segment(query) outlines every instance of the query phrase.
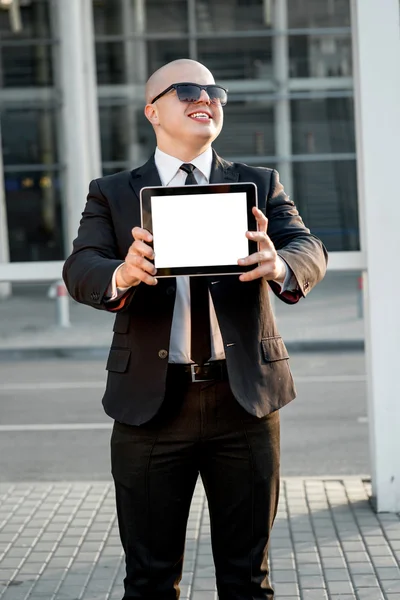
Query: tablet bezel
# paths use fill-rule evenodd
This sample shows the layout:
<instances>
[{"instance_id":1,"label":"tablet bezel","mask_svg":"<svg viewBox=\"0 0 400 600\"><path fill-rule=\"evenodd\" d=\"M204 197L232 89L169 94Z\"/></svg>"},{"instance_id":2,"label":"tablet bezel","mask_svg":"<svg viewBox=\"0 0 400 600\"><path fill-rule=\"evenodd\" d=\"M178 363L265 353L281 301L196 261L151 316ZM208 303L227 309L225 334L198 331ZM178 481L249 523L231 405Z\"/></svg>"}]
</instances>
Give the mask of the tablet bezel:
<instances>
[{"instance_id":1,"label":"tablet bezel","mask_svg":"<svg viewBox=\"0 0 400 600\"><path fill-rule=\"evenodd\" d=\"M224 183L201 185L173 186L161 186L145 187L141 189L140 198L141 222L143 228L153 233L151 202L151 198L155 196L202 194L237 193L245 192L247 204L247 229L250 231L257 231L257 222L255 217L252 212L253 207L258 206L257 197L257 188L255 184L250 182L240 182L236 183ZM258 265L241 266L237 264L233 265L202 266L190 267L167 267L157 268L156 278L166 277L207 275L225 275L240 274L254 269ZM248 255L257 252L258 246L257 242L248 239ZM153 246L153 242L149 245Z\"/></svg>"}]
</instances>

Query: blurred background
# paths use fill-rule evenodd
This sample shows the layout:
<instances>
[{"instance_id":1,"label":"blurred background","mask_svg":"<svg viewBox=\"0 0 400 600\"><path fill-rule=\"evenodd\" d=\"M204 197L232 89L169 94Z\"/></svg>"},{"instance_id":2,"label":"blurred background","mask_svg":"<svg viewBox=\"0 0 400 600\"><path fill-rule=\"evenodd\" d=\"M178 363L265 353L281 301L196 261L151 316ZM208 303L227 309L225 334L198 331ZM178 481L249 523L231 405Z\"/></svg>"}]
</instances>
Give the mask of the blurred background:
<instances>
[{"instance_id":1,"label":"blurred background","mask_svg":"<svg viewBox=\"0 0 400 600\"><path fill-rule=\"evenodd\" d=\"M349 0L280 0L275 8L271 0L92 0L94 63L87 59L80 35L87 44L91 28L89 11L79 16L89 21L70 30L65 14L70 3L47 0L0 0L0 100L6 212L7 218L1 224L1 236L8 235L10 261L35 261L62 260L70 249L67 220L70 204L78 201L82 210L83 198L69 198L63 181L76 175L68 170L68 150L64 135L74 124L74 113L68 101L68 76L60 48L65 38L82 48L81 60L95 71L87 76L97 82L97 92L87 108L98 122L100 134L92 136L89 153L99 153L102 162L95 169L95 176L133 168L146 161L155 146L153 132L143 116L143 85L150 74L165 63L180 57L188 57L201 61L214 73L216 81L229 88L229 102L225 110L225 127L213 146L225 158L278 169L286 189L293 197L306 223L324 242L330 251L359 251L359 235L352 67L352 35ZM82 129L75 145L87 146L86 131ZM89 103L84 90L75 90L83 105Z\"/></svg>"},{"instance_id":2,"label":"blurred background","mask_svg":"<svg viewBox=\"0 0 400 600\"><path fill-rule=\"evenodd\" d=\"M344 333L340 333L325 317L322 324L314 320L312 308L309 326L303 326L300 334L288 324L291 338L350 338L359 344L363 334L359 210L357 183L353 65L353 36L350 0L170 0L87 0L83 2L54 0L0 0L0 164L4 170L4 193L0 197L0 264L10 263L7 271L9 282L0 283L0 299L13 297L24 346L43 344L31 336L49 327L100 319L63 298L64 308L55 302L61 262L70 252L91 178L135 167L145 162L154 149L154 134L143 114L144 85L149 75L162 65L181 56L201 61L214 73L216 81L230 89L224 128L213 146L224 158L278 169L287 193L293 198L307 226L322 239L331 254L330 271L324 284L327 299L337 292L343 309ZM5 316L0 323L0 342L15 334L15 321ZM17 303L28 296L31 302L29 312ZM0 304L0 310L11 310L10 304Z\"/></svg>"},{"instance_id":3,"label":"blurred background","mask_svg":"<svg viewBox=\"0 0 400 600\"><path fill-rule=\"evenodd\" d=\"M143 113L145 83L150 74L167 62L184 56L201 61L214 73L216 81L230 90L223 131L213 146L224 158L277 169L287 192L292 196L307 226L323 240L330 253L329 274L307 299L294 308L276 301L275 305L279 328L290 350L302 401L287 415L288 436L284 436L284 473L369 473L369 463L365 387L364 330L357 165L353 65L355 28L352 23L350 0L55 0L0 0L0 161L4 176L4 193L0 205L0 369L3 374L2 423L9 434L13 428L36 427L39 437L42 424L73 427L65 436L65 449L58 454L36 444L34 435L27 440L33 463L42 465L37 476L45 478L75 472L107 474L106 446L101 427L108 427L99 402L105 377L104 360L111 340L113 315L73 303L59 282L62 260L69 254L84 204L90 179L141 165L154 150L155 136ZM75 456L85 441L74 433L73 425L82 418L87 425L94 424L94 448L86 463ZM10 463L4 451L4 478L29 477L33 466L23 453ZM317 442L291 435L291 427L316 428L310 413L316 415L320 436ZM320 396L336 395L338 384L342 393L327 418L327 404L319 405ZM69 382L78 373L77 382L73 400ZM337 446L338 431L344 431L346 444ZM7 449L13 444L13 436L0 438ZM15 381L23 364L24 382ZM31 405L31 395L41 393L41 399ZM55 388L62 404L53 403ZM349 403L355 413L347 420ZM350 446L354 461L348 461Z\"/></svg>"}]
</instances>

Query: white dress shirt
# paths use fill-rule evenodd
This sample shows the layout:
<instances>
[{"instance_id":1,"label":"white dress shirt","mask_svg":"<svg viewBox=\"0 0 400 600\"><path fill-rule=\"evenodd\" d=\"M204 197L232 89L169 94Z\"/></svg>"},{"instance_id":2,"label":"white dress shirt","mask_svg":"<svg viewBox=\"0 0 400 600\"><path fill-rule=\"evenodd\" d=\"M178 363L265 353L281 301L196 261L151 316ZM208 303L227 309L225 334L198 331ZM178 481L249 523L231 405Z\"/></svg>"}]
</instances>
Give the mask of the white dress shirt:
<instances>
[{"instance_id":1,"label":"white dress shirt","mask_svg":"<svg viewBox=\"0 0 400 600\"><path fill-rule=\"evenodd\" d=\"M191 342L190 337L191 326L190 305L190 285L188 276L178 276L176 280L176 297L173 315L169 353L169 362L187 364L192 363L190 355ZM180 169L182 161L156 148L155 155L155 164L163 186L184 186L187 173ZM212 355L209 360L219 360L225 358L224 346L211 295L209 293L211 334L211 345ZM211 147L190 162L195 166L193 174L198 184L204 185L209 183L213 156ZM109 301L115 300L130 288L116 288L116 274L118 267L114 273L109 289ZM287 275L282 289L291 288L292 271L287 266Z\"/></svg>"}]
</instances>

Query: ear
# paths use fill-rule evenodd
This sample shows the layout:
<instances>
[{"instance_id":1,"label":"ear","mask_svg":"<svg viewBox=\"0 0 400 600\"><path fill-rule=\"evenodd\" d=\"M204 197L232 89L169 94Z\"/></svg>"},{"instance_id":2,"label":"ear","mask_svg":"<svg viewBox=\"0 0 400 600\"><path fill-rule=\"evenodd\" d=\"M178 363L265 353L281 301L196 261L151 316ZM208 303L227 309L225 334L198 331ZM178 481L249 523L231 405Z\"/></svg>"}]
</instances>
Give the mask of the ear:
<instances>
[{"instance_id":1,"label":"ear","mask_svg":"<svg viewBox=\"0 0 400 600\"><path fill-rule=\"evenodd\" d=\"M159 124L159 120L157 110L154 104L147 104L144 109L144 113L146 117L153 126L157 126Z\"/></svg>"}]
</instances>

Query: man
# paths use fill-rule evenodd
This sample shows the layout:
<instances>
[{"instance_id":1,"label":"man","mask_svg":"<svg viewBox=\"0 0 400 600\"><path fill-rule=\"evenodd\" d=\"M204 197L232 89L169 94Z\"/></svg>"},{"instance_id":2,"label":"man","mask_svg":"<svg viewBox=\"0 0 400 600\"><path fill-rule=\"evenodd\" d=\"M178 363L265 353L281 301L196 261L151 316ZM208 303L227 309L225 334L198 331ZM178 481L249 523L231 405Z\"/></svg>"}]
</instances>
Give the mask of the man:
<instances>
[{"instance_id":1,"label":"man","mask_svg":"<svg viewBox=\"0 0 400 600\"><path fill-rule=\"evenodd\" d=\"M114 478L120 534L126 557L125 600L134 598L168 600L179 598L179 581L181 576L187 518L194 487L200 473L208 498L217 586L220 600L257 600L275 597L269 581L267 550L279 496L279 409L295 397L285 346L278 333L270 305L268 286L285 302L295 303L321 280L326 270L326 252L320 241L305 227L292 201L286 196L275 171L225 161L216 155L210 146L221 131L227 92L215 84L212 74L202 65L189 59L170 62L151 76L147 84L145 115L153 127L157 141L155 155L141 168L93 180L72 255L65 261L64 278L70 293L76 300L99 309L115 311L114 337L107 364L108 380L103 402L106 412L115 420L111 443L112 473ZM196 277L206 285L206 309L199 309L197 295L190 296L190 277L156 279L150 233L140 227L139 193L144 186L218 183L255 182L261 211L253 208L259 231L245 234L259 244L259 253L238 259L239 264L255 267L241 276ZM198 340L205 331L212 337L207 359L193 362ZM194 333L206 315L207 322L200 333ZM193 223L182 223L182 228L197 226Z\"/></svg>"}]
</instances>

